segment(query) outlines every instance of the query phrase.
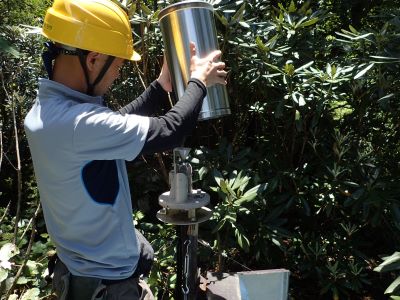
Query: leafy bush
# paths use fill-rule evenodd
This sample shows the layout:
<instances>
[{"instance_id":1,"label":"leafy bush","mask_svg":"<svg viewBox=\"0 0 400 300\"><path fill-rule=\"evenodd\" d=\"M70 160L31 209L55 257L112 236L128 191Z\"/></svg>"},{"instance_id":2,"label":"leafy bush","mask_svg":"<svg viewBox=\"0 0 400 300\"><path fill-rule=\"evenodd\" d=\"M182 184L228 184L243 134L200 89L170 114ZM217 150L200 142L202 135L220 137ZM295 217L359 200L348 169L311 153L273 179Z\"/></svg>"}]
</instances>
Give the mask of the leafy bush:
<instances>
[{"instance_id":1,"label":"leafy bush","mask_svg":"<svg viewBox=\"0 0 400 300\"><path fill-rule=\"evenodd\" d=\"M2 234L2 238L0 242L0 294L5 297L0 299L18 299L20 295L22 299L39 299L39 297L51 298L51 285L47 277L48 273L47 266L48 258L56 252L54 246L51 242L47 233L38 234L44 230L42 221L37 222L44 217L39 217L40 213L40 208L37 202L30 205L35 211L29 209L24 216L18 223L17 235L10 234L13 230L15 219L7 218L7 211L3 209L1 211L2 218L0 228ZM26 220L25 216L31 218Z\"/></svg>"}]
</instances>

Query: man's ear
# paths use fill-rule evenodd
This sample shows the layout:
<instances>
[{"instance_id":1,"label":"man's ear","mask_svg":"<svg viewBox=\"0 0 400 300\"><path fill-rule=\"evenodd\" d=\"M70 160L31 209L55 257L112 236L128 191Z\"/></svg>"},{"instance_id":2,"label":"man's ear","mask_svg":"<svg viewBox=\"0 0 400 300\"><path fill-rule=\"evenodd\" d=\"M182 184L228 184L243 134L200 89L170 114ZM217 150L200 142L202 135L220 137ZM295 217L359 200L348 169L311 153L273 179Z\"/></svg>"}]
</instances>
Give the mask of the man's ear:
<instances>
[{"instance_id":1,"label":"man's ear","mask_svg":"<svg viewBox=\"0 0 400 300\"><path fill-rule=\"evenodd\" d=\"M95 64L99 59L101 55L100 53L96 52L89 52L86 57L86 65L89 72L95 70L96 66Z\"/></svg>"}]
</instances>

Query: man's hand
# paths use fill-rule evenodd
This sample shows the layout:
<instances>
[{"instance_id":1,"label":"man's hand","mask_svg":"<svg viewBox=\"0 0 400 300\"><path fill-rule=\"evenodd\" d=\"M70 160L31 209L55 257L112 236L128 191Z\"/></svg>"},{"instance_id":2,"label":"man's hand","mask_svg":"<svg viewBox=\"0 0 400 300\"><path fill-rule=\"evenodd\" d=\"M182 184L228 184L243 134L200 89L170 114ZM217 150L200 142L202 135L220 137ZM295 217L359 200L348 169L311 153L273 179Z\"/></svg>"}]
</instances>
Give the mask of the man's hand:
<instances>
[{"instance_id":1,"label":"man's hand","mask_svg":"<svg viewBox=\"0 0 400 300\"><path fill-rule=\"evenodd\" d=\"M170 73L166 59L165 55L164 54L163 65L160 74L157 80L161 85L163 89L167 92L171 92L172 90L172 86Z\"/></svg>"},{"instance_id":2,"label":"man's hand","mask_svg":"<svg viewBox=\"0 0 400 300\"><path fill-rule=\"evenodd\" d=\"M190 69L191 73L191 78L196 78L203 82L207 87L211 86L215 84L227 85L226 79L227 73L224 69L226 63L217 61L221 55L221 51L217 50L212 52L204 58L198 58L196 55L196 51L195 44L192 42L190 43L191 61Z\"/></svg>"}]
</instances>

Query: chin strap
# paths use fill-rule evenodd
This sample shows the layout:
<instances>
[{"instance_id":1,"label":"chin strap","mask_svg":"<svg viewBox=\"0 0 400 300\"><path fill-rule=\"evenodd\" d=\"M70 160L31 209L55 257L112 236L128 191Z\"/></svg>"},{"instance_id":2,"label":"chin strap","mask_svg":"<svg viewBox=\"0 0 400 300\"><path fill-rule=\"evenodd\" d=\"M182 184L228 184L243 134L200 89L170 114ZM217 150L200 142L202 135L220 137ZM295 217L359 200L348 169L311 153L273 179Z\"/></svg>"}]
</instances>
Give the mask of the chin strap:
<instances>
[{"instance_id":1,"label":"chin strap","mask_svg":"<svg viewBox=\"0 0 400 300\"><path fill-rule=\"evenodd\" d=\"M89 76L86 64L86 57L87 53L83 53L84 50L79 49L77 50L80 63L84 72L85 78L86 78L87 90L86 94L91 95L93 95L94 89L94 88L102 79L112 63L116 57L112 56L108 56L107 60L106 61L94 82L90 84Z\"/></svg>"},{"instance_id":2,"label":"chin strap","mask_svg":"<svg viewBox=\"0 0 400 300\"><path fill-rule=\"evenodd\" d=\"M95 86L101 81L115 58L114 56L109 56L94 82L90 84L89 74L86 63L86 57L89 51L80 49L69 50L61 47L57 47L54 43L50 42L45 43L46 50L42 53L42 57L49 79L52 80L53 78L53 62L59 54L72 55L78 56L86 80L87 88L86 94L93 96Z\"/></svg>"}]
</instances>

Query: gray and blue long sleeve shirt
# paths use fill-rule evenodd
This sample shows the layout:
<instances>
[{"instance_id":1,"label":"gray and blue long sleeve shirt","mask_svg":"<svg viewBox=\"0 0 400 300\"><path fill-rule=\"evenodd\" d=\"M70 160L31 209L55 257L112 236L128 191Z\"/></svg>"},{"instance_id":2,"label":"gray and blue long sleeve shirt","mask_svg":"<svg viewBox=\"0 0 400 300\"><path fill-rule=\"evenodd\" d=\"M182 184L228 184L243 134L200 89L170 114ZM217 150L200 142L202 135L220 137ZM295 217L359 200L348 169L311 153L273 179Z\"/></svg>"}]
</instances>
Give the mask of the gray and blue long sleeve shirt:
<instances>
[{"instance_id":1,"label":"gray and blue long sleeve shirt","mask_svg":"<svg viewBox=\"0 0 400 300\"><path fill-rule=\"evenodd\" d=\"M31 153L46 224L49 235L56 246L58 255L73 275L94 277L111 280L123 279L132 275L138 262L139 254L138 243L133 227L131 197L125 162L133 160L141 153L152 153L169 149L180 145L182 139L194 129L206 90L203 84L197 80L190 80L184 96L165 115L158 117L147 117L159 101L165 101L167 95L158 82L154 81L140 97L116 113L105 106L102 98L89 96L47 79L40 79L38 97L25 119L25 129Z\"/></svg>"}]
</instances>

